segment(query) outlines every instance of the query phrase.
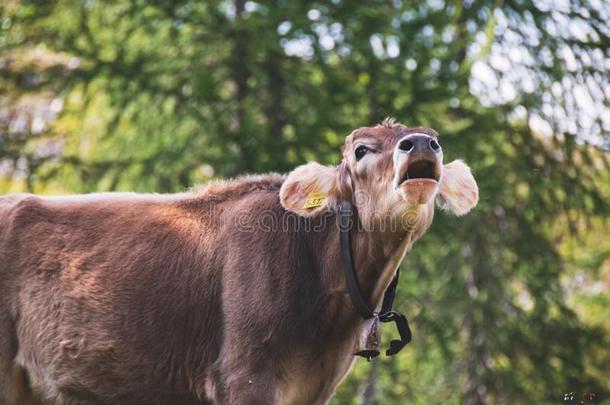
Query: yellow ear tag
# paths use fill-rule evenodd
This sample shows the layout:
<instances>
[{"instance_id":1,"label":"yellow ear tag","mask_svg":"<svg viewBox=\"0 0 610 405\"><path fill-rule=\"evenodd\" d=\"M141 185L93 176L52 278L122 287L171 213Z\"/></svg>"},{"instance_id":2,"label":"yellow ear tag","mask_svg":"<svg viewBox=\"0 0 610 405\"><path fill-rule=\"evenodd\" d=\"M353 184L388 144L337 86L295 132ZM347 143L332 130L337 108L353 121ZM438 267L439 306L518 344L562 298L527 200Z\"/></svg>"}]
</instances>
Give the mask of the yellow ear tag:
<instances>
[{"instance_id":1,"label":"yellow ear tag","mask_svg":"<svg viewBox=\"0 0 610 405\"><path fill-rule=\"evenodd\" d=\"M319 207L324 203L325 197L323 194L317 191L311 191L308 196L303 207L305 209L307 209Z\"/></svg>"}]
</instances>

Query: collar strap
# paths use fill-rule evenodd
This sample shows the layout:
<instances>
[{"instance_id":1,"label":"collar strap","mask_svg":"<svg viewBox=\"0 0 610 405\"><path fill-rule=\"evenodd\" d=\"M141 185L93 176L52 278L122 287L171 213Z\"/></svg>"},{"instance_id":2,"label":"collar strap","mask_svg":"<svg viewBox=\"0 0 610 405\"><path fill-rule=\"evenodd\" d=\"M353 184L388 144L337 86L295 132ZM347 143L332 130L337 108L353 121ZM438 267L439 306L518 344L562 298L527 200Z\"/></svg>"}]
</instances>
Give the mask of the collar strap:
<instances>
[{"instance_id":1,"label":"collar strap","mask_svg":"<svg viewBox=\"0 0 610 405\"><path fill-rule=\"evenodd\" d=\"M398 283L399 271L397 271L395 276L385 292L380 313L374 312L365 300L363 296L354 270L352 250L350 240L350 230L353 225L352 220L352 204L346 200L339 203L339 217L340 243L342 262L342 266L346 279L348 291L353 305L360 316L365 320L376 316L382 322L395 322L398 331L400 336L400 340L391 340L390 347L386 352L386 356L390 356L396 354L407 344L411 341L412 337L407 318L404 315L392 310L393 303ZM378 356L380 352L368 350L356 354L370 359Z\"/></svg>"}]
</instances>

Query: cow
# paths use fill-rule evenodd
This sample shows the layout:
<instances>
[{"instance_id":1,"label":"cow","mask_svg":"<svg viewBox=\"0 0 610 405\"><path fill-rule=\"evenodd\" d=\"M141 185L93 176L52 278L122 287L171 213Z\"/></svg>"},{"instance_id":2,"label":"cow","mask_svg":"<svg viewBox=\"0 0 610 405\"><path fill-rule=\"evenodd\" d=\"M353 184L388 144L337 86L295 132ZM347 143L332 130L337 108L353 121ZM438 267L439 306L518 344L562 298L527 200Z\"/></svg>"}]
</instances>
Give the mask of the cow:
<instances>
[{"instance_id":1,"label":"cow","mask_svg":"<svg viewBox=\"0 0 610 405\"><path fill-rule=\"evenodd\" d=\"M354 308L347 290L340 251L336 209L343 200L352 203L354 215L350 238L355 272L364 297L376 309L406 253L430 226L436 205L462 216L478 203L478 187L467 165L459 159L445 165L437 132L428 128L411 128L389 119L378 125L356 129L346 139L338 166L326 166L313 162L297 167L287 175L274 174L242 176L232 180L212 182L200 189L172 195L121 193L106 193L61 197L43 197L21 193L0 198L0 404L322 404L328 402L352 365L367 323Z\"/></svg>"}]
</instances>

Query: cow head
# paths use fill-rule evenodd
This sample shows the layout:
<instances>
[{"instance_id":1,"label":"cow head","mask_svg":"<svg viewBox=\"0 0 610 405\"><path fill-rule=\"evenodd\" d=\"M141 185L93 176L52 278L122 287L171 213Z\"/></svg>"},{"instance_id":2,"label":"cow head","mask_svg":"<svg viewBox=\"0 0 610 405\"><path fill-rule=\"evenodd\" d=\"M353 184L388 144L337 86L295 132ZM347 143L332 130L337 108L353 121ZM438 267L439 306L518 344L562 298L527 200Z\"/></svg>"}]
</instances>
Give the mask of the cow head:
<instances>
[{"instance_id":1,"label":"cow head","mask_svg":"<svg viewBox=\"0 0 610 405\"><path fill-rule=\"evenodd\" d=\"M410 128L387 119L381 125L360 128L352 132L346 139L343 151L343 161L336 167L324 166L314 162L298 167L289 174L280 191L281 203L286 209L306 217L312 217L336 208L338 202L342 200L352 201L364 226L370 225L379 220L397 220L411 222L411 226L417 225L412 221L422 217L422 210L427 218L432 215L434 201L457 215L463 215L476 205L478 198L478 188L469 168L464 162L458 160L443 165L443 152L436 132L428 128Z\"/></svg>"}]
</instances>

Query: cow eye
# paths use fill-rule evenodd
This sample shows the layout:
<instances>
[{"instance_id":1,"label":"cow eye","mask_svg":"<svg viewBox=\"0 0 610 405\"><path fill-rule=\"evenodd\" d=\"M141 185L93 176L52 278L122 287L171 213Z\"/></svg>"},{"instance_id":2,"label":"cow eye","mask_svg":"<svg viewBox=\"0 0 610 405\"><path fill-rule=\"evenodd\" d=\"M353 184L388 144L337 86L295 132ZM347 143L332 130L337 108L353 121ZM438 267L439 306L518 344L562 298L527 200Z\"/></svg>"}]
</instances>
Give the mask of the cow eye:
<instances>
[{"instance_id":1,"label":"cow eye","mask_svg":"<svg viewBox=\"0 0 610 405\"><path fill-rule=\"evenodd\" d=\"M361 145L356 148L355 153L356 160L359 161L365 154L371 150L365 146Z\"/></svg>"}]
</instances>

